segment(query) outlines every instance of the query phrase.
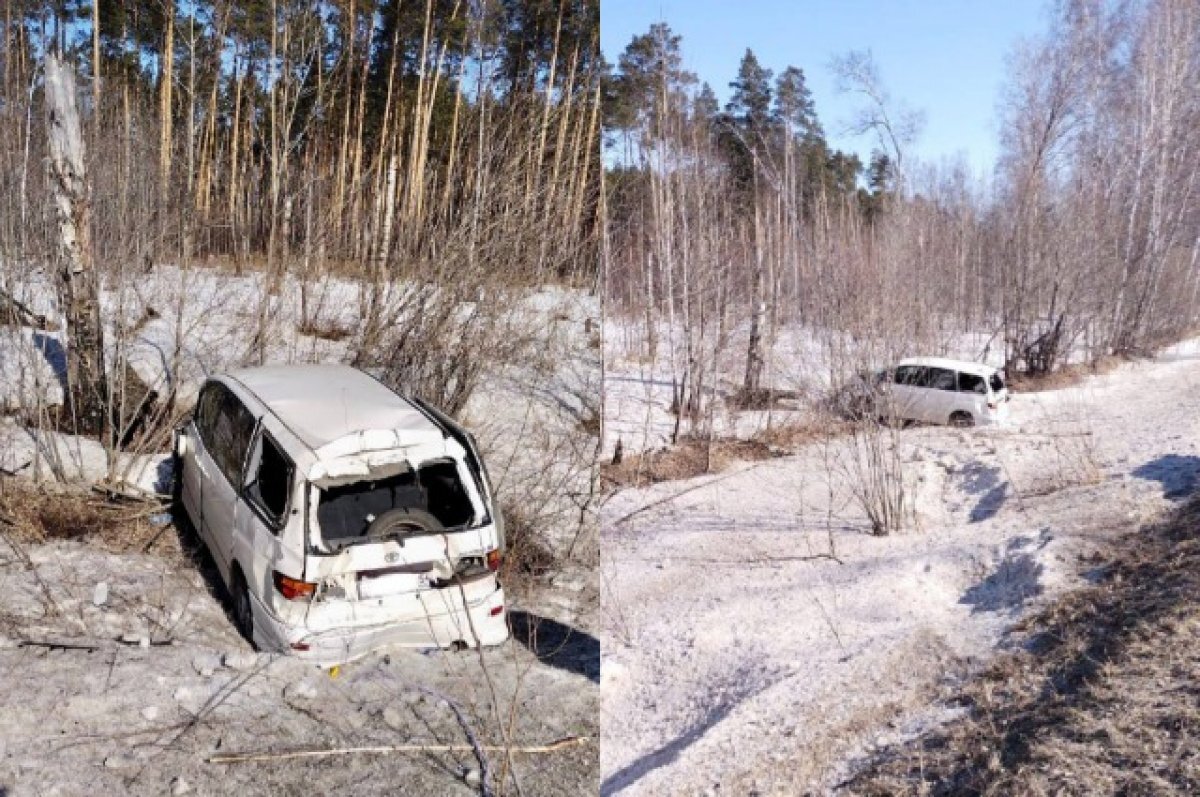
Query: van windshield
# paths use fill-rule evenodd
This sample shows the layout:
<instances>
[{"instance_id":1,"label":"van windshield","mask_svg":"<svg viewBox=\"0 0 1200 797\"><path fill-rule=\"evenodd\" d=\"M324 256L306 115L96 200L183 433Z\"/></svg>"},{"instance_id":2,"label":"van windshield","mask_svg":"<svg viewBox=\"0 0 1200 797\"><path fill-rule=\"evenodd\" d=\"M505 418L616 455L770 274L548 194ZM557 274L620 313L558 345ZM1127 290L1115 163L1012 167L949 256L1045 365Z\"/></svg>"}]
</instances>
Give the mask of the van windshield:
<instances>
[{"instance_id":1,"label":"van windshield","mask_svg":"<svg viewBox=\"0 0 1200 797\"><path fill-rule=\"evenodd\" d=\"M990 386L993 392L998 393L1006 387L1000 372L994 372L989 379Z\"/></svg>"},{"instance_id":2,"label":"van windshield","mask_svg":"<svg viewBox=\"0 0 1200 797\"><path fill-rule=\"evenodd\" d=\"M411 510L413 519L430 531L465 528L475 516L475 509L459 477L457 468L451 459L428 462L414 471L409 470L387 478L363 481L319 490L317 517L322 540L329 548L341 548L368 540L368 532L376 518L393 509Z\"/></svg>"}]
</instances>

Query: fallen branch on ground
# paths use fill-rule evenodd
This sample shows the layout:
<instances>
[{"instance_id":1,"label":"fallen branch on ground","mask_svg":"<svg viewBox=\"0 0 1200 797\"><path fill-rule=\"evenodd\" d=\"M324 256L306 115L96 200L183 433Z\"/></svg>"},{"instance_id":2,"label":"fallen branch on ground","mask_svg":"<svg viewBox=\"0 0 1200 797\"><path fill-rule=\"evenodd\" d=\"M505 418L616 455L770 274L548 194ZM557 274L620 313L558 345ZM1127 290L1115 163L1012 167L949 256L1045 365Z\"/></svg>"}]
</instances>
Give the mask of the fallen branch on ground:
<instances>
[{"instance_id":1,"label":"fallen branch on ground","mask_svg":"<svg viewBox=\"0 0 1200 797\"><path fill-rule=\"evenodd\" d=\"M697 563L707 565L721 565L742 566L767 565L791 562L807 562L825 560L832 561L838 564L844 564L843 560L835 554L827 553L820 553L807 555L750 557L745 559L723 558L715 558L700 556L679 556L667 555L656 557L615 557L611 560L616 563L626 562L647 563L676 562Z\"/></svg>"},{"instance_id":2,"label":"fallen branch on ground","mask_svg":"<svg viewBox=\"0 0 1200 797\"><path fill-rule=\"evenodd\" d=\"M396 745L304 750L277 752L255 752L219 754L207 758L205 762L222 764L261 761L270 761L367 753L428 753L451 752L474 752L475 748L469 744L408 744ZM532 754L546 754L589 742L590 736L570 736L545 744L507 747L503 745L482 745L482 750L489 752L507 751Z\"/></svg>"},{"instance_id":3,"label":"fallen branch on ground","mask_svg":"<svg viewBox=\"0 0 1200 797\"><path fill-rule=\"evenodd\" d=\"M141 639L92 640L84 638L78 639L56 640L43 640L23 639L18 641L18 647L38 647L52 649L94 651L104 649L110 649L116 644L134 647L139 647L143 644ZM174 639L149 640L148 645L152 647L169 646L174 644Z\"/></svg>"}]
</instances>

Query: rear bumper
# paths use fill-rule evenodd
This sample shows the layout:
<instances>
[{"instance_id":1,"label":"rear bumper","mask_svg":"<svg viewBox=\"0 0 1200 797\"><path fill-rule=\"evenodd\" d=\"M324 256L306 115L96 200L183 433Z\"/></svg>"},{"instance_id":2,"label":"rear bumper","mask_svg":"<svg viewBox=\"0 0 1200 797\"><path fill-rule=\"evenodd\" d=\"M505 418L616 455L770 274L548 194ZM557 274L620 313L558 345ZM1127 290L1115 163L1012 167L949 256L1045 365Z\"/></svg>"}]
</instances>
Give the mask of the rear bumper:
<instances>
[{"instance_id":1,"label":"rear bumper","mask_svg":"<svg viewBox=\"0 0 1200 797\"><path fill-rule=\"evenodd\" d=\"M454 587L427 590L417 595L406 608L389 608L376 605L361 607L349 601L309 605L301 623L289 623L275 615L257 596L251 594L255 641L261 649L282 652L326 667L351 661L376 651L394 648L418 648L449 647L459 644L474 647L498 645L508 640L509 634L503 589L497 584L494 591L474 600L463 601L463 595Z\"/></svg>"}]
</instances>

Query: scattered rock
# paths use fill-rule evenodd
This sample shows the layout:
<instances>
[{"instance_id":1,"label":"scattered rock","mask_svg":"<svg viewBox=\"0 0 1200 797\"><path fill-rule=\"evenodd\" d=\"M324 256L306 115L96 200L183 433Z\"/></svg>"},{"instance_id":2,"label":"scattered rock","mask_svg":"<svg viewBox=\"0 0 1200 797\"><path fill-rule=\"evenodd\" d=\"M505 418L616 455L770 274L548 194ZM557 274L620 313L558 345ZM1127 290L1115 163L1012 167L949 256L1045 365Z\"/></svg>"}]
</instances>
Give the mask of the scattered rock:
<instances>
[{"instance_id":1,"label":"scattered rock","mask_svg":"<svg viewBox=\"0 0 1200 797\"><path fill-rule=\"evenodd\" d=\"M203 654L192 659L192 666L195 672L203 677L211 677L219 666L221 666L221 658L213 654Z\"/></svg>"},{"instance_id":2,"label":"scattered rock","mask_svg":"<svg viewBox=\"0 0 1200 797\"><path fill-rule=\"evenodd\" d=\"M177 797L191 793L192 789L191 785L181 777L177 777L173 778L170 785L172 797Z\"/></svg>"},{"instance_id":3,"label":"scattered rock","mask_svg":"<svg viewBox=\"0 0 1200 797\"><path fill-rule=\"evenodd\" d=\"M393 706L386 706L382 713L382 718L385 724L392 730L401 730L404 726L404 718L400 711Z\"/></svg>"},{"instance_id":4,"label":"scattered rock","mask_svg":"<svg viewBox=\"0 0 1200 797\"><path fill-rule=\"evenodd\" d=\"M463 775L464 782L469 786L476 789L481 783L481 772L476 768L468 768Z\"/></svg>"},{"instance_id":5,"label":"scattered rock","mask_svg":"<svg viewBox=\"0 0 1200 797\"><path fill-rule=\"evenodd\" d=\"M133 767L137 765L137 760L130 755L116 754L107 757L104 761L104 767L111 769L125 769Z\"/></svg>"},{"instance_id":6,"label":"scattered rock","mask_svg":"<svg viewBox=\"0 0 1200 797\"><path fill-rule=\"evenodd\" d=\"M248 671L257 665L258 661L258 655L252 651L243 651L241 652L225 653L222 658L222 662L225 667L240 672Z\"/></svg>"},{"instance_id":7,"label":"scattered rock","mask_svg":"<svg viewBox=\"0 0 1200 797\"><path fill-rule=\"evenodd\" d=\"M317 698L319 694L318 688L309 680L303 680L298 682L287 685L284 690L284 696L289 699L306 700L312 700Z\"/></svg>"},{"instance_id":8,"label":"scattered rock","mask_svg":"<svg viewBox=\"0 0 1200 797\"><path fill-rule=\"evenodd\" d=\"M109 595L109 588L107 582L102 581L95 585L92 600L94 606L101 607L107 603Z\"/></svg>"},{"instance_id":9,"label":"scattered rock","mask_svg":"<svg viewBox=\"0 0 1200 797\"><path fill-rule=\"evenodd\" d=\"M158 718L160 712L158 706L148 706L141 709L141 714L144 719L148 721L153 721Z\"/></svg>"}]
</instances>

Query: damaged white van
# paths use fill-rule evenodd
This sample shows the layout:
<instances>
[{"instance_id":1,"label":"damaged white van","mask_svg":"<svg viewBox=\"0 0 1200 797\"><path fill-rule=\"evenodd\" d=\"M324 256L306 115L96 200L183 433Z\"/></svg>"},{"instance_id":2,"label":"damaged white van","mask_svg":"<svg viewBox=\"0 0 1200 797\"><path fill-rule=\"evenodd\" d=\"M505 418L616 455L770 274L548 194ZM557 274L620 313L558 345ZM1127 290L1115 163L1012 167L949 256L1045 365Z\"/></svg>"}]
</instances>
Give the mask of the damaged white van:
<instances>
[{"instance_id":1,"label":"damaged white van","mask_svg":"<svg viewBox=\"0 0 1200 797\"><path fill-rule=\"evenodd\" d=\"M252 368L210 378L201 389L193 419L178 431L175 444L177 496L187 516L210 551L232 597L233 613L241 631L261 649L285 651L329 666L387 646L446 647L493 645L508 639L504 593L496 578L504 545L503 524L473 438L452 420L421 401L403 398L372 377L346 365L302 365Z\"/></svg>"},{"instance_id":2,"label":"damaged white van","mask_svg":"<svg viewBox=\"0 0 1200 797\"><path fill-rule=\"evenodd\" d=\"M965 427L980 425L999 425L1007 422L1009 393L1000 370L983 364L932 357L920 357L902 360L896 368L888 373L881 386L885 395L887 414L906 420Z\"/></svg>"}]
</instances>

